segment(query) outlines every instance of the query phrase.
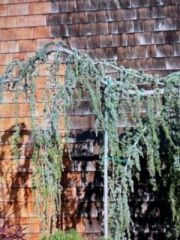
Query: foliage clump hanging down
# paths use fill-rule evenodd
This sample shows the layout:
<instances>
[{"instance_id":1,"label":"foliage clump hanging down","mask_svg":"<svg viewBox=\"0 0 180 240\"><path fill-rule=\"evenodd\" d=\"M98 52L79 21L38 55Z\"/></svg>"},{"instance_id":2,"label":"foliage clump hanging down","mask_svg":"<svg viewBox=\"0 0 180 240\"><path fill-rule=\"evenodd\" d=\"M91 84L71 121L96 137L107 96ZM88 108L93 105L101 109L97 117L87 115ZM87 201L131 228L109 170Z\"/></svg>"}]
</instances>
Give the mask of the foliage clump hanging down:
<instances>
[{"instance_id":1,"label":"foliage clump hanging down","mask_svg":"<svg viewBox=\"0 0 180 240\"><path fill-rule=\"evenodd\" d=\"M167 165L167 177L164 181L169 191L169 203L171 204L174 227L169 236L178 238L180 234L180 121L180 72L174 73L164 78L147 74L142 71L138 71L117 66L116 63L103 60L93 60L88 55L75 51L71 51L66 48L63 42L49 42L32 57L23 63L15 60L7 67L4 76L0 77L0 95L2 103L4 89L12 88L15 92L14 102L15 106L15 132L13 141L16 146L20 141L20 129L18 123L18 99L21 94L25 93L30 109L31 129L34 148L32 157L34 168L33 186L37 191L37 201L46 216L49 200L52 204L54 217L59 212L61 190L60 183L63 166L62 162L63 156L63 142L68 145L69 137L70 122L67 111L73 107L74 103L73 99L74 89L76 89L79 105L85 89L89 94L92 111L96 118L95 125L96 133L107 131L109 136L109 158L122 160L124 161L111 161L109 165L111 174L109 176L109 235L116 240L130 239L130 233L132 225L128 200L129 193L134 191L134 175L138 178L141 170L140 163L140 158L147 158L151 184L156 190L156 178L162 174L161 168L164 163L160 149L162 131L167 145ZM42 98L44 102L43 121L36 114L37 103L36 94L37 88L36 81L40 73L40 65L49 63L49 75ZM60 83L59 71L64 60L66 66L64 83ZM65 137L60 134L59 127L60 116L64 116ZM119 136L119 127L123 128L123 134ZM103 159L103 145L99 156ZM18 75L14 77L15 69ZM18 152L16 148L15 152L18 157ZM65 59L64 54L68 55Z\"/></svg>"}]
</instances>

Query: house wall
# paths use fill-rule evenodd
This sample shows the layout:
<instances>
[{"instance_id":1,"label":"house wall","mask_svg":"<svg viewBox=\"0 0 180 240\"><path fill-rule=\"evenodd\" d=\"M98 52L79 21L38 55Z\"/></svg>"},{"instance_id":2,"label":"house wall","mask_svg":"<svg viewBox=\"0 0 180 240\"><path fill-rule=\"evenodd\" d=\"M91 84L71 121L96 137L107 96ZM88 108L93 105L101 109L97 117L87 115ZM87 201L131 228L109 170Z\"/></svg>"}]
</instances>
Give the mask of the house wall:
<instances>
[{"instance_id":1,"label":"house wall","mask_svg":"<svg viewBox=\"0 0 180 240\"><path fill-rule=\"evenodd\" d=\"M19 107L20 122L22 130L23 143L20 147L20 159L14 159L12 151L13 146L10 143L10 139L13 133L15 121L14 116L14 105L12 104L13 94L12 90L5 93L5 99L8 104L2 104L0 107L0 132L2 140L1 146L0 165L0 174L4 180L1 185L0 204L0 217L4 218L11 214L9 219L4 219L5 225L17 224L24 228L28 227L25 232L29 233L26 238L35 239L39 239L40 235L40 225L39 220L34 211L34 204L35 200L32 195L31 188L31 183L32 169L30 161L31 150L32 150L29 138L30 133L29 130L30 126L28 105L22 97ZM0 74L3 74L8 63L9 63L14 59L18 59L22 61L33 55L35 51L39 49L46 40L51 38L51 28L47 26L47 13L51 13L51 3L46 1L24 0L0 0ZM45 74L38 79L39 96L44 86L45 78ZM39 115L41 110L40 108Z\"/></svg>"},{"instance_id":2,"label":"house wall","mask_svg":"<svg viewBox=\"0 0 180 240\"><path fill-rule=\"evenodd\" d=\"M63 0L59 1L23 0L0 0L0 74L4 73L6 66L15 58L23 61L34 54L44 43L52 39L61 39L66 41L70 48L77 48L87 53L94 58L104 58L117 61L119 65L139 69L144 69L150 73L164 76L180 69L180 6L178 0L91 0ZM76 108L70 113L73 123L72 135L74 140L72 146L74 159L71 163L67 157L64 159L65 167L62 183L64 187L62 201L63 199L62 216L60 221L61 229L66 230L73 227L78 231L87 235L90 240L99 238L101 230L102 196L103 192L98 156L98 140L94 136L93 128L94 118L89 109L88 97L85 98L81 108ZM31 180L32 170L30 162L31 146L29 136L29 113L25 100L21 98L20 111L20 121L24 143L20 146L21 156L18 162L13 158L10 140L14 127L14 120L12 98L12 91L5 94L8 105L0 105L0 132L2 140L1 147L0 174L6 181L1 185L0 208L0 216L3 218L23 204L19 211L13 213L10 218L10 223L29 224L28 230L30 239L38 239L40 235L40 226L38 217L33 213L34 205L34 200L31 193ZM155 211L160 207L148 187L137 189L138 194L134 203L134 209L151 209ZM140 222L141 228L134 239L163 239L164 235L159 230L159 235L156 235L157 229L153 230L153 221L157 222L161 220L150 220L145 227L143 217ZM46 76L45 69L37 82L39 99L43 89ZM41 101L39 101L39 114L42 115L42 108ZM63 130L63 125L59 127ZM146 228L147 233L143 233Z\"/></svg>"},{"instance_id":3,"label":"house wall","mask_svg":"<svg viewBox=\"0 0 180 240\"><path fill-rule=\"evenodd\" d=\"M75 48L82 49L94 58L101 58L117 60L118 64L127 67L138 69L143 69L151 73L155 73L163 76L179 69L179 57L180 13L180 8L178 0L117 0L97 0L69 0L67 1L52 1L52 13L48 15L47 22L50 27L52 25L51 32L54 37L60 37L66 40L71 48Z\"/></svg>"}]
</instances>

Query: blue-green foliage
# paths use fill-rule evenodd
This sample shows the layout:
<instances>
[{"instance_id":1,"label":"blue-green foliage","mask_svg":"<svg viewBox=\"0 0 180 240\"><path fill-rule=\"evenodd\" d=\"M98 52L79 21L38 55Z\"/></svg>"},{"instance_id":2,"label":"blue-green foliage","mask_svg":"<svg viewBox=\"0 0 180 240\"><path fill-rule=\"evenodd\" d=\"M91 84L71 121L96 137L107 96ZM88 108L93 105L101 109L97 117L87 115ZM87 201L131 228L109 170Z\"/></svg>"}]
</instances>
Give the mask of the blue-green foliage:
<instances>
[{"instance_id":1,"label":"blue-green foliage","mask_svg":"<svg viewBox=\"0 0 180 240\"><path fill-rule=\"evenodd\" d=\"M140 158L147 157L151 184L156 190L156 178L162 174L163 161L160 150L160 131L162 131L167 142L168 158L167 174L165 182L169 191L169 199L172 209L172 219L174 223L174 230L168 235L178 238L180 234L180 194L179 190L180 182L180 79L179 71L161 79L156 75L150 75L143 72L124 68L104 60L93 60L88 56L77 51L69 52L67 59L62 58L64 43L60 42L50 42L41 49L37 51L35 56L22 63L15 60L8 66L4 75L0 79L0 99L3 100L3 90L10 87L15 90L15 104L17 104L18 97L22 92L26 95L30 108L32 139L34 144L33 159L34 169L33 186L38 192L37 202L46 217L49 200L53 205L52 213L55 217L59 211L61 191L60 183L63 166L62 162L63 154L63 140L68 146L68 137L70 126L68 111L74 107L73 95L76 88L79 106L85 90L89 94L92 111L96 117L95 126L96 133L107 131L109 136L109 157L113 159L127 159L125 163L112 161L110 165L112 173L109 177L109 235L116 240L123 240L130 239L130 232L132 225L128 200L128 193L134 191L134 174L138 178L141 170L140 163ZM54 56L49 66L49 76L46 82L46 87L42 97L44 104L44 111L41 123L39 117L36 112L37 108L37 100L35 96L37 90L36 80L39 75L39 66L48 63L50 54ZM16 126L13 141L16 146L19 142L18 111L15 107ZM59 70L64 60L66 64L65 81L62 85L59 80ZM66 133L63 137L59 130L59 120L63 115ZM17 79L12 78L14 70L18 67L20 69ZM103 159L103 145L99 156ZM123 132L120 139L119 132L120 126ZM19 155L16 147L15 154ZM153 90L147 93L147 89Z\"/></svg>"}]
</instances>

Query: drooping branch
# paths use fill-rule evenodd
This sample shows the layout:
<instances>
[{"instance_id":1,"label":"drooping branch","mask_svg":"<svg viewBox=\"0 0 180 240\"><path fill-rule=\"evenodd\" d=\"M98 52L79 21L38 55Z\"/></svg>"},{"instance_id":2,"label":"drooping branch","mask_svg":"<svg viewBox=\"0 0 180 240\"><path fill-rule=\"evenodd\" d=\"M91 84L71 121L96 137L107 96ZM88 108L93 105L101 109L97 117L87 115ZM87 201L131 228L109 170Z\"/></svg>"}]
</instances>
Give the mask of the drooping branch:
<instances>
[{"instance_id":1,"label":"drooping branch","mask_svg":"<svg viewBox=\"0 0 180 240\"><path fill-rule=\"evenodd\" d=\"M122 67L119 67L110 63L106 61L96 61L96 60L92 63L95 65L101 64L107 66L105 67L110 67L120 72L122 71L126 71L127 73L132 74L133 72L135 78L139 79L143 79L145 77L140 75L142 74L138 74L138 71L131 69L126 69ZM64 47L53 47L51 48L46 50L45 55L47 56L53 54L51 53L56 53L58 52L62 54L71 55L75 54L73 53L75 52ZM6 84L6 83L15 82L21 81L21 78L9 78L5 76L2 76L0 79L1 83ZM152 94L154 94L156 90L144 90L141 92L142 96L154 95ZM106 86L108 85L108 81L101 79L101 83ZM158 85L164 85L164 83L159 82L163 80L164 79L160 79L160 80L158 83ZM39 57L38 54L34 61L38 61L39 59ZM113 82L113 84L115 84L119 82L114 79ZM130 90L129 93L133 95L134 93L135 92ZM159 89L160 93L163 94L163 89ZM31 58L28 60L31 61ZM34 55L32 58L34 59ZM79 58L80 60L80 55Z\"/></svg>"},{"instance_id":2,"label":"drooping branch","mask_svg":"<svg viewBox=\"0 0 180 240\"><path fill-rule=\"evenodd\" d=\"M75 102L80 105L85 90L88 93L90 100L91 113L95 115L95 126L96 133L107 131L109 136L109 158L123 160L118 162L112 161L109 167L112 167L112 176L109 176L110 209L109 214L110 235L114 236L115 240L130 239L130 229L131 225L130 210L128 200L128 195L134 188L134 175L138 175L141 170L140 162L140 158L147 156L148 160L148 168L151 182L154 188L156 187L156 175L161 175L162 162L160 150L161 142L161 131L163 131L165 138L168 143L168 151L172 153L168 160L171 162L168 177L176 172L176 183L172 185L171 198L176 199L172 201L174 219L176 220L175 224L179 226L178 237L180 234L180 225L178 221L180 215L180 211L174 211L174 206L178 206L178 199L175 193L180 180L178 172L180 168L179 160L180 152L180 98L179 94L180 84L180 72L174 73L164 78L147 74L141 71L119 67L114 63L103 60L94 60L87 55L75 50L71 51L61 42L50 42L41 49L36 52L35 56L29 58L24 62L20 62L15 60L8 66L4 76L0 77L0 97L2 97L5 84L14 83L15 97L14 103L17 106L20 94L24 92L29 102L32 137L32 141L34 145L33 153L32 157L35 171L34 176L33 186L39 193L38 203L43 211L43 213L47 213L49 200L52 200L53 215L57 214L57 209L59 209L61 192L60 183L63 167L63 143L69 145L70 119L68 115L69 110L76 107ZM42 97L44 105L41 120L37 114L36 81L39 75L38 70L38 66L49 63L48 69L49 75L46 79L45 87ZM18 145L19 141L18 114L18 107L16 107L15 117L16 119L16 131L14 141L14 145ZM59 71L62 63L66 64L64 83L60 83L59 79L60 77ZM65 133L66 131L65 140L59 130L59 121L63 118ZM16 68L19 68L18 77L13 78L13 73ZM116 71L116 78L108 70L111 68ZM119 136L119 127L123 126L123 135ZM48 57L53 53L53 58L50 63ZM77 98L74 102L74 88L76 91ZM65 62L62 57L63 53L67 55ZM100 153L100 159L103 155L103 147ZM105 112L108 114L106 119ZM137 86L140 84L141 88Z\"/></svg>"}]
</instances>

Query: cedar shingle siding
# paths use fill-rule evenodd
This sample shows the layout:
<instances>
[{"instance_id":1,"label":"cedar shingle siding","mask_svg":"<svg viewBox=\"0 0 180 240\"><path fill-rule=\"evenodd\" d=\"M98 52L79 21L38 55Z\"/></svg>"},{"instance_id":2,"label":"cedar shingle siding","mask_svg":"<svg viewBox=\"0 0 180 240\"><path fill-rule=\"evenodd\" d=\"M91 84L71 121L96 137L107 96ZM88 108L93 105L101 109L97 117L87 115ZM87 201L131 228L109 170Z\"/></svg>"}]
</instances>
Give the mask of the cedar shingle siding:
<instances>
[{"instance_id":1,"label":"cedar shingle siding","mask_svg":"<svg viewBox=\"0 0 180 240\"><path fill-rule=\"evenodd\" d=\"M79 0L73 1L52 1L52 10L53 14L48 14L47 21L47 25L52 26L51 31L53 37L59 37L67 41L68 45L72 48L77 48L85 50L88 54L94 58L104 58L117 60L119 65L123 65L131 68L144 69L151 73L157 73L163 76L180 68L178 64L180 60L179 50L180 48L180 5L177 0L173 1L157 1L151 0L147 1L127 0L123 1L119 0L110 1L98 0L87 0L83 1Z\"/></svg>"},{"instance_id":2,"label":"cedar shingle siding","mask_svg":"<svg viewBox=\"0 0 180 240\"><path fill-rule=\"evenodd\" d=\"M0 75L4 72L6 65L15 58L23 60L32 55L46 42L52 39L61 39L67 42L70 48L77 48L87 53L94 58L105 58L111 60L117 60L118 64L129 68L144 69L148 72L163 76L180 69L180 5L179 0L61 0L57 1L35 0L0 0ZM65 230L74 227L78 231L87 235L90 240L98 239L101 231L103 184L98 157L99 147L99 139L95 138L93 129L94 119L89 107L89 98L85 95L81 108L76 107L70 113L73 122L72 137L72 150L73 160L72 163L66 156L64 160L65 167L62 182L64 188L62 199L62 216L60 220L60 227ZM27 203L22 209L11 216L11 223L23 224L30 223L29 232L30 239L39 239L40 233L39 219L33 214L34 200L31 194L31 177L32 171L30 161L31 146L29 136L29 129L30 125L28 108L25 99L21 99L20 112L20 121L24 143L20 146L21 152L18 168L12 154L12 147L9 141L14 128L14 118L11 92L6 92L5 96L9 106L0 105L0 132L2 139L0 159L0 175L5 178L0 197L0 217L4 218L18 206ZM137 187L136 192L132 199L132 215L136 224L136 233L133 239L139 240L148 239L164 239L163 226L163 218L166 210L163 201L163 189L157 193L152 193L145 169L142 173L143 183ZM38 114L42 115L42 105L40 100L47 72L43 67L43 74L38 79ZM63 124L61 120L61 130L63 130Z\"/></svg>"}]
</instances>

